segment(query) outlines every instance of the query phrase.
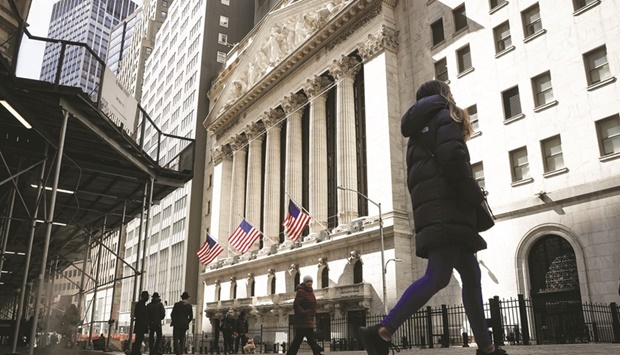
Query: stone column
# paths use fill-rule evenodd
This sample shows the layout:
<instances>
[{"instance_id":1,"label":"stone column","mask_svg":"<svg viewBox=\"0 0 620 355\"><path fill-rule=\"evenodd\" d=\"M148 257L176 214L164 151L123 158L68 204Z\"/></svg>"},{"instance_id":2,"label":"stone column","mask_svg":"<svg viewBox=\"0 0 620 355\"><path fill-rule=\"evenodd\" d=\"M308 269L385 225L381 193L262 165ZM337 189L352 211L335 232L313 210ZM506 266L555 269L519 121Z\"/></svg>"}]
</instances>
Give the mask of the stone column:
<instances>
[{"instance_id":1,"label":"stone column","mask_svg":"<svg viewBox=\"0 0 620 355\"><path fill-rule=\"evenodd\" d=\"M270 239L272 243L264 243L264 247L274 243L279 244L279 232L281 223L280 218L280 201L281 197L280 190L280 139L282 120L284 117L283 109L272 109L267 113L264 120L267 131L266 155L265 168L265 185L263 215L263 236Z\"/></svg>"},{"instance_id":2,"label":"stone column","mask_svg":"<svg viewBox=\"0 0 620 355\"><path fill-rule=\"evenodd\" d=\"M334 60L330 71L337 81L337 128L337 185L352 190L357 191L356 130L355 123L354 90L353 86L355 77L360 68L360 63L356 58L343 55L340 60ZM350 221L358 216L358 196L355 192L338 189L338 230L349 230Z\"/></svg>"},{"instance_id":3,"label":"stone column","mask_svg":"<svg viewBox=\"0 0 620 355\"><path fill-rule=\"evenodd\" d=\"M287 134L285 158L285 195L283 196L285 209L287 208L289 198L291 198L299 204L302 204L302 184L303 180L302 171L302 164L303 160L302 151L302 125L303 105L307 100L305 95L297 94L292 94L284 98L282 105L284 112L288 115L287 120Z\"/></svg>"},{"instance_id":4,"label":"stone column","mask_svg":"<svg viewBox=\"0 0 620 355\"><path fill-rule=\"evenodd\" d=\"M230 214L230 229L231 233L241 222L245 212L245 200L246 178L246 159L247 153L246 148L247 138L242 133L232 138L230 143L232 150L233 159L232 168L232 178Z\"/></svg>"},{"instance_id":5,"label":"stone column","mask_svg":"<svg viewBox=\"0 0 620 355\"><path fill-rule=\"evenodd\" d=\"M263 187L261 183L263 174L262 169L262 144L265 137L265 129L262 121L257 121L247 126L245 132L248 139L248 157L246 200L246 212L245 214L247 221L257 228L264 230L260 224L261 218L261 198ZM258 249L260 240L257 240L252 248L254 250Z\"/></svg>"},{"instance_id":6,"label":"stone column","mask_svg":"<svg viewBox=\"0 0 620 355\"><path fill-rule=\"evenodd\" d=\"M227 213L230 209L232 168L232 153L229 145L217 146L213 151L214 175L213 173L214 182L212 202L212 215L213 221L211 229L211 234L217 238L218 242L228 254L228 237L231 233L230 226L230 219ZM223 214L219 211L225 211Z\"/></svg>"},{"instance_id":7,"label":"stone column","mask_svg":"<svg viewBox=\"0 0 620 355\"><path fill-rule=\"evenodd\" d=\"M309 96L310 102L309 114L310 118L309 127L309 167L310 171L309 176L309 211L312 218L310 222L310 235L317 234L323 229L327 227L328 208L327 165L327 143L326 120L326 100L327 98L325 90L331 81L326 77L316 76L312 79L308 79L304 88L304 92Z\"/></svg>"}]
</instances>

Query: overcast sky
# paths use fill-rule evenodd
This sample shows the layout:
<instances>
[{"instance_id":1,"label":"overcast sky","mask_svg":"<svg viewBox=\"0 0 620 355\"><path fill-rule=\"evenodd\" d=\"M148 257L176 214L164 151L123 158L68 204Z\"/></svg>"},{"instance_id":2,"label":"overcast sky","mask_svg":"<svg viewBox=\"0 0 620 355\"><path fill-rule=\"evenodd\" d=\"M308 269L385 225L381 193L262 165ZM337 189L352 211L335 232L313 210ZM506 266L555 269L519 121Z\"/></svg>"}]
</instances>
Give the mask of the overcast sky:
<instances>
[{"instance_id":1,"label":"overcast sky","mask_svg":"<svg viewBox=\"0 0 620 355\"><path fill-rule=\"evenodd\" d=\"M21 47L17 69L17 76L26 78L39 79L42 61L45 47L45 43L41 41L33 41L24 36ZM33 0L27 20L26 20L29 25L28 29L31 34L36 36L47 37L53 4L60 0ZM141 4L143 0L133 0L136 4Z\"/></svg>"}]
</instances>

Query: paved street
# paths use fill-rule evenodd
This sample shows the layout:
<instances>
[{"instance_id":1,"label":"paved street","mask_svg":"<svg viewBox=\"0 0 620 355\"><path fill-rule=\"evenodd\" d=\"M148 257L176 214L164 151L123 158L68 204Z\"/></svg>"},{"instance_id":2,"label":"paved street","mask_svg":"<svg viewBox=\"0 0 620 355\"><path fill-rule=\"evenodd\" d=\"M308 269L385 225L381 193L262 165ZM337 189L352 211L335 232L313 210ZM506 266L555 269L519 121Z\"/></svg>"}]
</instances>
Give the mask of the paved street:
<instances>
[{"instance_id":1,"label":"paved street","mask_svg":"<svg viewBox=\"0 0 620 355\"><path fill-rule=\"evenodd\" d=\"M503 348L511 355L528 355L533 354L558 355L573 354L578 355L620 354L620 344L571 344L569 345L543 345L521 346L507 346ZM440 348L428 349L411 349L403 350L398 354L403 355L411 354L428 355L470 355L475 354L475 348L450 347L444 349ZM38 355L88 355L101 354L104 352L98 351L94 351L57 348L51 348L34 351ZM346 352L326 352L326 354L361 355L365 355L365 352L355 351L348 351ZM0 355L8 354L10 349L6 347L0 347ZM106 354L123 355L120 351ZM20 350L19 355L28 353L24 350Z\"/></svg>"}]
</instances>

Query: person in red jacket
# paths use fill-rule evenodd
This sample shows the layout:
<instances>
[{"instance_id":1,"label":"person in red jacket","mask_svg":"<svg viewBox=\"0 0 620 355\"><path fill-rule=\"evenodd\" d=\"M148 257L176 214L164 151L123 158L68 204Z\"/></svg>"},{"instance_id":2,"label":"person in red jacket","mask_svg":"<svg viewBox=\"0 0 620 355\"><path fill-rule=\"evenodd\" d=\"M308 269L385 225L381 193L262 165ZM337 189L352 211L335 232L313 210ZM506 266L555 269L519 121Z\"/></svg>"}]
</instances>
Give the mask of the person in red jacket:
<instances>
[{"instance_id":1,"label":"person in red jacket","mask_svg":"<svg viewBox=\"0 0 620 355\"><path fill-rule=\"evenodd\" d=\"M296 287L296 296L294 301L295 325L295 336L290 345L287 355L296 355L304 338L306 338L308 344L311 348L314 355L320 355L324 350L316 341L314 330L314 325L316 310L316 299L312 289L313 281L312 276L304 276L303 282Z\"/></svg>"}]
</instances>

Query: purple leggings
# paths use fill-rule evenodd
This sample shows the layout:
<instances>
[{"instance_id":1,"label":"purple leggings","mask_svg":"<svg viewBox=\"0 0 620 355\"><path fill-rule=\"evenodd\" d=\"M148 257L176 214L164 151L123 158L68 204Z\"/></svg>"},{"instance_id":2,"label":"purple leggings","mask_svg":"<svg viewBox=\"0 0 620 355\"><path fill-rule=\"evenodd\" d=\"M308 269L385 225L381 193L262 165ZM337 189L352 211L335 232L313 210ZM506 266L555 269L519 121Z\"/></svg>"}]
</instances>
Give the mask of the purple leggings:
<instances>
[{"instance_id":1,"label":"purple leggings","mask_svg":"<svg viewBox=\"0 0 620 355\"><path fill-rule=\"evenodd\" d=\"M479 348L484 348L492 343L488 330L486 319L484 314L480 280L481 274L478 262L473 253L463 250L458 247L449 247L430 250L428 260L428 264L425 275L410 285L394 307L380 324L385 327L393 334L407 319L429 301L433 295L448 285L452 275L452 270L456 269L460 274L462 282L462 299L472 330Z\"/></svg>"}]
</instances>

